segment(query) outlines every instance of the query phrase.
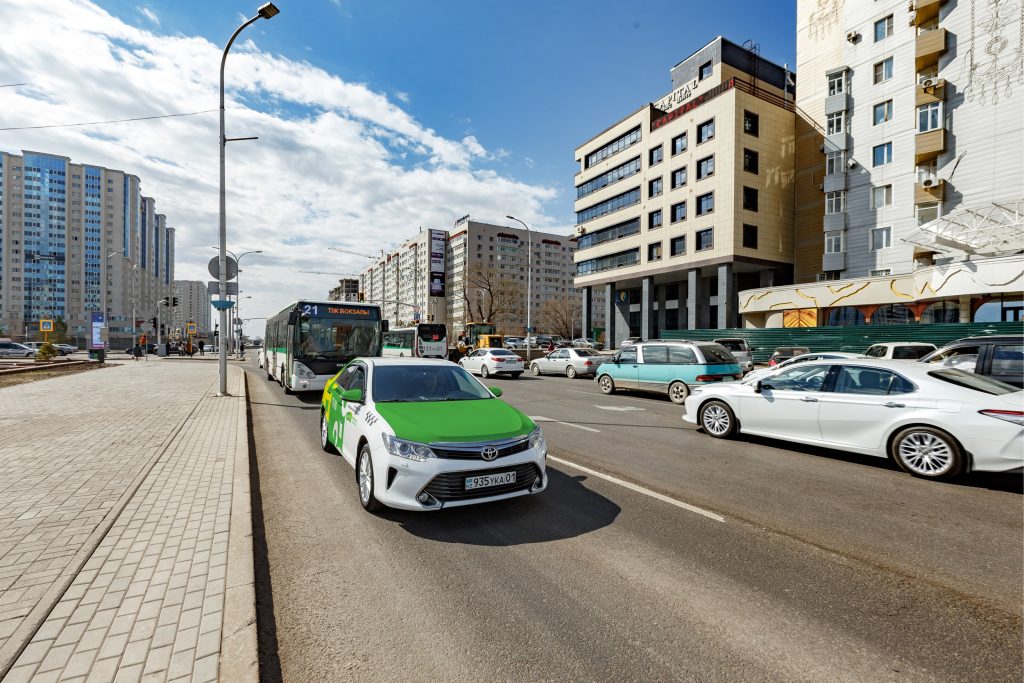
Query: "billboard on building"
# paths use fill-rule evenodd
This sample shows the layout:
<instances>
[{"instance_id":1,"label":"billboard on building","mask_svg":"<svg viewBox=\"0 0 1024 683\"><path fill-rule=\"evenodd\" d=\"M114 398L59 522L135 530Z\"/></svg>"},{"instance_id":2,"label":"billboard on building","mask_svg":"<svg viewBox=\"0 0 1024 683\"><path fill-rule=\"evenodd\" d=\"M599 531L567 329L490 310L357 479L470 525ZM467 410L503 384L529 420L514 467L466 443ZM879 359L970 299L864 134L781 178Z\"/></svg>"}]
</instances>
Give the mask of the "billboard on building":
<instances>
[{"instance_id":1,"label":"billboard on building","mask_svg":"<svg viewBox=\"0 0 1024 683\"><path fill-rule=\"evenodd\" d=\"M429 292L431 297L445 297L445 259L446 239L445 232L441 230L430 230L430 288Z\"/></svg>"}]
</instances>

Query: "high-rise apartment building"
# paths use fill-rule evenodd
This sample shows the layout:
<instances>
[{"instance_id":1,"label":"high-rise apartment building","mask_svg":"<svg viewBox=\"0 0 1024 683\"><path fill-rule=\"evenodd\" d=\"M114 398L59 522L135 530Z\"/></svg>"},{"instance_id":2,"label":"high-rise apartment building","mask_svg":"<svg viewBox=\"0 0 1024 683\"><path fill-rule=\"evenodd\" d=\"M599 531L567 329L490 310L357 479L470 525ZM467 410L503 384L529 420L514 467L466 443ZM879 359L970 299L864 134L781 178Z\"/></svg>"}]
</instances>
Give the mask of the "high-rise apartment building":
<instances>
[{"instance_id":1,"label":"high-rise apartment building","mask_svg":"<svg viewBox=\"0 0 1024 683\"><path fill-rule=\"evenodd\" d=\"M504 334L524 334L526 325L528 244L532 245L531 313L530 321L535 330L554 332L555 318L579 319L579 292L572 283L575 237L479 222L466 216L456 221L452 231L425 229L392 252L387 253L360 274L360 289L366 301L381 302L391 325L405 325L414 322L417 309L421 320L447 323L453 332L468 322L490 318ZM581 332L580 327L571 324L565 333Z\"/></svg>"},{"instance_id":2,"label":"high-rise apartment building","mask_svg":"<svg viewBox=\"0 0 1024 683\"><path fill-rule=\"evenodd\" d=\"M738 323L737 291L751 287L791 283L793 267L794 73L759 56L755 48L748 49L718 37L671 69L672 91L657 101L643 106L575 149L579 169L575 178L577 224L576 287L582 288L583 325L594 327L595 293L603 293L608 342L616 345L628 336L656 337L668 330L735 327Z\"/></svg>"},{"instance_id":3,"label":"high-rise apartment building","mask_svg":"<svg viewBox=\"0 0 1024 683\"><path fill-rule=\"evenodd\" d=\"M759 327L1021 320L1024 315L1024 258L1019 255L1024 243L1024 17L1018 5L999 0L921 0L907 1L797 0L797 64L801 82L797 100L797 201L795 209L795 283L792 287L753 289L740 295L745 323Z\"/></svg>"},{"instance_id":4,"label":"high-rise apartment building","mask_svg":"<svg viewBox=\"0 0 1024 683\"><path fill-rule=\"evenodd\" d=\"M167 226L165 215L156 213L154 200L142 196L138 177L116 170L73 162L64 156L26 151L21 156L0 152L0 325L7 336L31 339L39 337L39 319L64 319L69 335L84 335L89 328L91 312L106 312L112 347L126 345L132 336L133 307L136 320L154 318L159 300L170 294L174 271L174 229Z\"/></svg>"},{"instance_id":5,"label":"high-rise apartment building","mask_svg":"<svg viewBox=\"0 0 1024 683\"><path fill-rule=\"evenodd\" d=\"M173 296L178 298L178 306L174 307L171 315L170 330L179 330L182 335L187 334L186 324L190 322L196 323L198 335L208 335L214 331L211 322L211 306L207 283L202 281L176 280L173 283Z\"/></svg>"},{"instance_id":6,"label":"high-rise apartment building","mask_svg":"<svg viewBox=\"0 0 1024 683\"><path fill-rule=\"evenodd\" d=\"M328 297L330 301L339 301L354 302L358 300L358 294L360 290L359 282L359 278L342 278L337 286L329 290Z\"/></svg>"}]
</instances>

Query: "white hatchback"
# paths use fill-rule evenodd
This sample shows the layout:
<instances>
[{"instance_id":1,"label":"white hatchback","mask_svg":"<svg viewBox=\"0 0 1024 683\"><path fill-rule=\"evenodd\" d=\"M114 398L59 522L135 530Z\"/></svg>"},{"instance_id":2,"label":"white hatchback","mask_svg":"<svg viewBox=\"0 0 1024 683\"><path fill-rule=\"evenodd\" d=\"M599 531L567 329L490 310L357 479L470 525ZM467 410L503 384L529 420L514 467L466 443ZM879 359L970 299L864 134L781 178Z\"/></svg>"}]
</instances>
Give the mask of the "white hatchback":
<instances>
[{"instance_id":1,"label":"white hatchback","mask_svg":"<svg viewBox=\"0 0 1024 683\"><path fill-rule=\"evenodd\" d=\"M741 432L893 459L905 471L926 478L949 478L970 470L1003 472L1024 468L1024 391L976 374L896 360L852 359L802 363L751 383L726 383L694 388L685 403L684 420L700 426L710 437L725 438Z\"/></svg>"},{"instance_id":2,"label":"white hatchback","mask_svg":"<svg viewBox=\"0 0 1024 683\"><path fill-rule=\"evenodd\" d=\"M468 371L486 378L491 375L502 374L507 374L514 378L521 376L524 371L524 360L516 354L504 348L482 348L473 351L468 355L459 360L459 364Z\"/></svg>"}]
</instances>

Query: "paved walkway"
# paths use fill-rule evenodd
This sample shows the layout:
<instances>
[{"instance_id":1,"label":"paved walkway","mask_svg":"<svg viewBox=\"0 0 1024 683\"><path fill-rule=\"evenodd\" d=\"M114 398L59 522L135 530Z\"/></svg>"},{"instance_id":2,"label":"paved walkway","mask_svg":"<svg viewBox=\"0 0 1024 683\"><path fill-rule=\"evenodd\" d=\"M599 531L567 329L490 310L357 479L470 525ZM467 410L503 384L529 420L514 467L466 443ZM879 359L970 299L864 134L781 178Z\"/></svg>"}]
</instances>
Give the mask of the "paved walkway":
<instances>
[{"instance_id":1,"label":"paved walkway","mask_svg":"<svg viewBox=\"0 0 1024 683\"><path fill-rule=\"evenodd\" d=\"M242 369L229 367L229 398L216 398L217 365L152 359L117 366L0 390L0 566L0 675L5 683L26 680L213 680L217 677L256 680L255 630L248 625L253 619L251 532L248 493L248 450ZM230 667L222 663L221 651L232 653Z\"/></svg>"}]
</instances>

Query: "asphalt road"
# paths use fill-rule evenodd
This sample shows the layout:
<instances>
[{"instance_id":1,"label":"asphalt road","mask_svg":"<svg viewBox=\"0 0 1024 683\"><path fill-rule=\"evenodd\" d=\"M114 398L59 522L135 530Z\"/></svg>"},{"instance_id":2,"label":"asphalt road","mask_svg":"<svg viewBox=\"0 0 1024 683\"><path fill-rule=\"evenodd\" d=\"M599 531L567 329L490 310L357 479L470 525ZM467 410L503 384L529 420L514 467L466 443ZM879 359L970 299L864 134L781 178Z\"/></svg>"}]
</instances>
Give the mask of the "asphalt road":
<instances>
[{"instance_id":1,"label":"asphalt road","mask_svg":"<svg viewBox=\"0 0 1024 683\"><path fill-rule=\"evenodd\" d=\"M249 360L254 477L261 669L266 680L424 679L661 680L1022 680L1022 478L975 476L955 485L918 481L879 461L761 440L715 441L682 425L679 408L660 398L601 395L591 381L556 378L491 379L509 402L542 421L553 457L590 468L594 474L552 460L546 493L509 502L421 514L393 511L371 516L359 507L353 471L341 458L322 453L318 444L319 396L287 396Z\"/></svg>"}]
</instances>

